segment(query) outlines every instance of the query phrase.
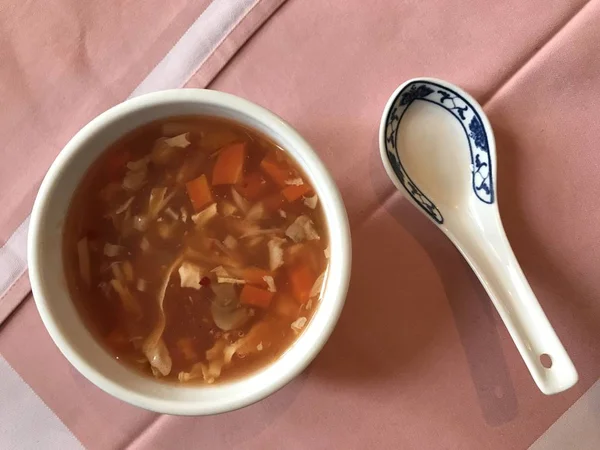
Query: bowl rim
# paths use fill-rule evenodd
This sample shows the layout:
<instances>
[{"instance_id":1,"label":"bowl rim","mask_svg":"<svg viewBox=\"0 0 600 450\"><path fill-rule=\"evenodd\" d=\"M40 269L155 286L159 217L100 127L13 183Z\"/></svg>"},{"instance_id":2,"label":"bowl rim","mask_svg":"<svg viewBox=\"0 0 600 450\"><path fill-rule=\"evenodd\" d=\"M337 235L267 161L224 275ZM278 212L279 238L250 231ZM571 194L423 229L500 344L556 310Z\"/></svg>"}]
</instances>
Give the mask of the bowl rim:
<instances>
[{"instance_id":1,"label":"bowl rim","mask_svg":"<svg viewBox=\"0 0 600 450\"><path fill-rule=\"evenodd\" d=\"M60 152L45 175L35 199L30 218L27 254L30 282L34 300L43 323L55 344L68 361L86 378L101 389L118 399L145 409L161 413L184 415L199 415L216 414L242 408L263 399L280 389L303 371L316 356L325 344L333 331L344 305L349 283L351 267L351 243L349 222L344 204L338 189L325 166L310 145L285 121L270 111L247 100L223 92L203 89L174 89L145 94L125 101L109 109L92 120L77 132ZM330 315L324 319L324 326L311 332L315 334L314 344L306 349L293 364L288 364L272 382L241 398L227 398L210 405L204 405L200 402L165 399L132 391L118 382L101 373L85 359L75 352L59 327L60 319L51 309L52 297L42 278L42 266L39 245L44 235L44 225L47 214L45 204L56 195L56 184L64 174L62 169L98 135L115 123L147 109L180 103L184 104L192 102L236 111L260 123L274 133L294 142L294 150L302 154L302 160L294 158L307 171L318 174L318 187L314 175L311 179L317 189L327 191L333 205L325 211L328 231L338 236L340 245L336 255L332 254L330 268L334 257L339 260L336 286L326 286L324 296L329 295L333 304ZM311 321L300 337L309 332ZM97 157L91 160L85 170L95 161ZM174 113L163 117L177 117ZM313 319L319 314L316 309ZM331 226L332 221L335 225L335 231ZM240 381L250 378L242 377Z\"/></svg>"}]
</instances>

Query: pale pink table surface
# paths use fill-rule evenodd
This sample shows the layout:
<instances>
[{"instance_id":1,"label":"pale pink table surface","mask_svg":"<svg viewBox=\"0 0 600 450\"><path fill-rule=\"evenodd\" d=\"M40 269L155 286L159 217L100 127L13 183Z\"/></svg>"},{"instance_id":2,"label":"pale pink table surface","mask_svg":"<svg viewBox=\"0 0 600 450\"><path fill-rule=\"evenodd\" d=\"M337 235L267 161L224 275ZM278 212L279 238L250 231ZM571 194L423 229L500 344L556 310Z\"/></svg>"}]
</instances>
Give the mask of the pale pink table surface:
<instances>
[{"instance_id":1,"label":"pale pink table surface","mask_svg":"<svg viewBox=\"0 0 600 450\"><path fill-rule=\"evenodd\" d=\"M9 422L35 413L2 399L0 386L0 448L20 448L17 432L37 433L41 448L118 448L365 449L369 448L412 449L586 449L600 448L600 351L600 250L599 148L600 74L600 0L463 1L324 0L239 1L240 10L228 10L223 0L159 2L149 1L90 3L60 0L53 9L48 3L0 1L0 77L0 197L3 209L0 215L0 268L7 268L0 309L0 378L31 390L54 424L27 428L27 424ZM276 112L298 129L321 155L342 191L352 226L354 262L346 308L330 341L311 366L295 381L268 399L242 410L214 417L186 418L159 415L134 408L106 395L78 374L58 352L42 325L18 266L25 221L43 174L64 143L90 118L134 93L183 85L221 90L245 97ZM482 103L495 129L498 158L498 199L507 234L536 294L579 371L580 383L563 394L547 397L538 391L475 275L447 239L396 192L382 169L378 151L378 123L387 97L405 79L424 75L444 78L465 88ZM203 17L223 21L225 32L205 27L177 41Z\"/></svg>"}]
</instances>

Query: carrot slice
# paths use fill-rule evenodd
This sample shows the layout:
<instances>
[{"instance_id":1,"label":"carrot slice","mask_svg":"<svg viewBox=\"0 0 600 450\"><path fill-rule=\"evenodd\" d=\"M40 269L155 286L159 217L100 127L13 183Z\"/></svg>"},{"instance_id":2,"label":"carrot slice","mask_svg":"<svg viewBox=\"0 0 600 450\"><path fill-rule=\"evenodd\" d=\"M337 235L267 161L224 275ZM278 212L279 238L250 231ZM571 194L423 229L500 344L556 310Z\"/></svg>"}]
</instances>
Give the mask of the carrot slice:
<instances>
[{"instance_id":1,"label":"carrot slice","mask_svg":"<svg viewBox=\"0 0 600 450\"><path fill-rule=\"evenodd\" d=\"M202 210L206 205L213 202L213 198L208 182L207 178L204 174L186 183L186 189L191 202L195 210L198 211Z\"/></svg>"},{"instance_id":2,"label":"carrot slice","mask_svg":"<svg viewBox=\"0 0 600 450\"><path fill-rule=\"evenodd\" d=\"M235 143L220 150L218 157L213 170L212 185L228 185L237 183L240 179L242 175L244 166L244 162L246 155L246 143Z\"/></svg>"},{"instance_id":3,"label":"carrot slice","mask_svg":"<svg viewBox=\"0 0 600 450\"><path fill-rule=\"evenodd\" d=\"M273 300L274 293L264 289L258 288L254 286L247 284L243 288L240 294L240 302L243 304L264 308L266 308L270 305L272 298Z\"/></svg>"},{"instance_id":4,"label":"carrot slice","mask_svg":"<svg viewBox=\"0 0 600 450\"><path fill-rule=\"evenodd\" d=\"M264 278L264 277L272 275L269 272L263 269L256 267L248 267L242 270L242 277L247 283L259 286L266 287L268 286Z\"/></svg>"},{"instance_id":5,"label":"carrot slice","mask_svg":"<svg viewBox=\"0 0 600 450\"><path fill-rule=\"evenodd\" d=\"M248 200L252 201L257 200L263 195L266 190L268 186L267 182L259 172L253 172L244 178L236 187L237 192Z\"/></svg>"},{"instance_id":6,"label":"carrot slice","mask_svg":"<svg viewBox=\"0 0 600 450\"><path fill-rule=\"evenodd\" d=\"M305 184L300 185L292 185L288 186L282 190L282 194L289 203L293 202L309 192L311 190L309 185Z\"/></svg>"},{"instance_id":7,"label":"carrot slice","mask_svg":"<svg viewBox=\"0 0 600 450\"><path fill-rule=\"evenodd\" d=\"M307 265L301 264L303 265L297 265L289 269L288 276L291 286L293 296L300 304L304 304L309 300L310 292L315 281L316 281L316 277L312 270Z\"/></svg>"},{"instance_id":8,"label":"carrot slice","mask_svg":"<svg viewBox=\"0 0 600 450\"><path fill-rule=\"evenodd\" d=\"M271 212L275 211L280 208L284 205L285 199L280 192L271 195L265 198L262 202L264 206L267 210Z\"/></svg>"},{"instance_id":9,"label":"carrot slice","mask_svg":"<svg viewBox=\"0 0 600 450\"><path fill-rule=\"evenodd\" d=\"M285 187L286 185L285 181L294 177L290 169L282 162L278 161L276 154L273 151L262 159L260 166L264 173L268 175L275 183L281 187Z\"/></svg>"}]
</instances>

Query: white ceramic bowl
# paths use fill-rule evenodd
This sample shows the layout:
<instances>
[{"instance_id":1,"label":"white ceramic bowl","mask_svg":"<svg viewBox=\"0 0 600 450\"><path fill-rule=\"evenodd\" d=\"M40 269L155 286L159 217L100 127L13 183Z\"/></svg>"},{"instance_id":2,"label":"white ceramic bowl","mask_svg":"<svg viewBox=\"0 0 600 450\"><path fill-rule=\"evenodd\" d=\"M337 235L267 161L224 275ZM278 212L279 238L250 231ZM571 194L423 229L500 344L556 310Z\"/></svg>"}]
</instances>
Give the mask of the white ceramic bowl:
<instances>
[{"instance_id":1,"label":"white ceramic bowl","mask_svg":"<svg viewBox=\"0 0 600 450\"><path fill-rule=\"evenodd\" d=\"M339 192L327 170L310 146L294 129L274 114L250 102L228 94L206 90L181 89L158 92L131 99L110 109L93 120L77 133L56 158L43 181L36 199L30 219L28 257L31 286L40 315L54 342L75 368L96 385L113 396L137 406L162 413L189 415L215 414L243 407L270 395L303 371L320 350L332 332L344 303L349 280L351 263L351 244L347 215ZM322 301L309 324L294 344L276 361L262 371L233 382L208 386L200 385L188 386L162 383L127 369L107 353L94 339L83 323L69 296L63 271L62 243L64 219L73 194L89 166L109 145L128 132L146 123L167 117L200 114L229 118L249 126L265 134L289 152L310 178L316 190L325 213L330 237L330 269Z\"/></svg>"}]
</instances>

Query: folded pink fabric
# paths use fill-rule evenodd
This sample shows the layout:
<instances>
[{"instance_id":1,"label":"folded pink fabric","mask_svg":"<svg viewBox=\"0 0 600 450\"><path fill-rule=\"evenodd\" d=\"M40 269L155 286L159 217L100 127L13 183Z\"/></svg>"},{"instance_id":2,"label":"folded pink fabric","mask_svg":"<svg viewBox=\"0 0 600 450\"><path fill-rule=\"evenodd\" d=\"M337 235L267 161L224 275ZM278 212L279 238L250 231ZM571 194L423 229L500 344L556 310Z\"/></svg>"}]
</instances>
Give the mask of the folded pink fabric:
<instances>
[{"instance_id":1,"label":"folded pink fabric","mask_svg":"<svg viewBox=\"0 0 600 450\"><path fill-rule=\"evenodd\" d=\"M337 180L350 215L354 247L353 277L344 314L329 343L305 373L271 398L240 411L201 419L159 416L124 405L99 391L75 372L54 347L29 299L0 329L0 353L86 448L96 448L354 448L528 448L599 378L600 366L596 351L600 342L600 284L596 281L598 181L594 170L600 162L593 147L600 137L595 121L600 85L600 63L594 58L600 12L599 2L561 1L452 2L441 0L421 2L288 0L236 55L238 48L279 5L274 2L254 2L199 66L187 86L204 86L218 74L209 87L243 96L273 110L291 123L313 144ZM580 372L580 384L563 394L546 398L537 389L477 280L447 239L396 193L380 165L377 138L379 116L390 93L405 79L422 74L445 78L471 91L484 105L497 135L499 201L508 235L538 297ZM4 97L28 107L20 122L0 111L0 137L37 125L29 142L25 135L1 150L2 161L15 160L15 169L0 173L0 191L10 214L0 216L0 232L6 241L28 213L35 188L21 177L37 182L64 141L95 112L125 98L136 87L160 82L148 75L206 6L185 14L171 3L172 16L190 20L176 27L165 19L161 29L172 37L169 45L160 46L155 18L133 22L156 58L137 64L119 54L97 59L97 53L57 51L56 55L79 54L47 68L47 80L40 75L17 94L2 86ZM14 84L36 64L15 49L32 41L11 35L11 49L19 63L10 77ZM116 26L115 36L123 35L125 3L107 11L102 27ZM566 436L581 419L557 421L558 436ZM91 14L86 6L65 6L62 14ZM118 47L119 38L98 34L101 43ZM590 426L580 440L597 443ZM39 95L46 96L43 109L36 101ZM140 34L128 41L135 49ZM84 43L93 32L81 32Z\"/></svg>"}]
</instances>

